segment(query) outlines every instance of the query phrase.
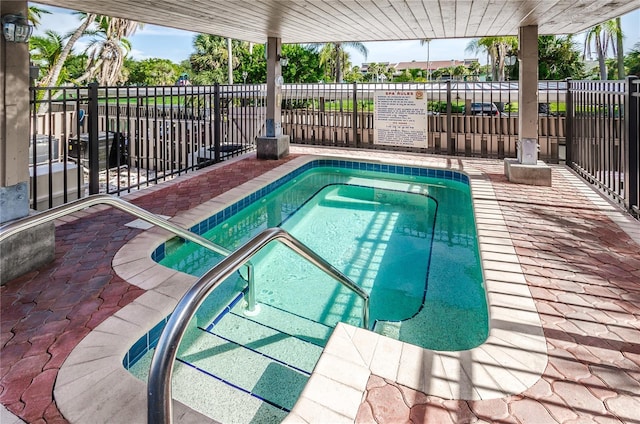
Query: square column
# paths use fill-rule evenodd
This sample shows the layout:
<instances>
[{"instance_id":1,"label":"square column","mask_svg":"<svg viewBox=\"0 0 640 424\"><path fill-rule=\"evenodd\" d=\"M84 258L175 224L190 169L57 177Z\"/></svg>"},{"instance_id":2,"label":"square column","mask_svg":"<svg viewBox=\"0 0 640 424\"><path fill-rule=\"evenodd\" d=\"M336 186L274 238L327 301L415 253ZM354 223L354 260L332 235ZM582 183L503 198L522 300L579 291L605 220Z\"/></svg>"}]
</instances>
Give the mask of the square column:
<instances>
[{"instance_id":1,"label":"square column","mask_svg":"<svg viewBox=\"0 0 640 424\"><path fill-rule=\"evenodd\" d=\"M29 195L28 191L29 173L28 163L30 114L29 103L29 58L28 43L5 42L4 36L0 35L0 207L0 224L15 219L29 215ZM18 14L27 15L27 1L3 1L0 5L0 12L2 16L9 14Z\"/></svg>"},{"instance_id":2,"label":"square column","mask_svg":"<svg viewBox=\"0 0 640 424\"><path fill-rule=\"evenodd\" d=\"M519 27L519 87L518 100L519 108L517 155L517 159L507 158L504 162L504 168L505 174L510 182L533 185L551 186L551 169L543 162L538 160L538 27L534 26Z\"/></svg>"},{"instance_id":3,"label":"square column","mask_svg":"<svg viewBox=\"0 0 640 424\"><path fill-rule=\"evenodd\" d=\"M30 135L29 80L29 58L28 43L5 42L4 36L0 34L0 225L29 215L29 143ZM55 227L52 221L21 232L0 242L0 285L55 259ZM8 1L0 0L0 16L11 14L21 14L27 17L27 0Z\"/></svg>"},{"instance_id":4,"label":"square column","mask_svg":"<svg viewBox=\"0 0 640 424\"><path fill-rule=\"evenodd\" d=\"M267 53L267 81L266 136L257 138L257 157L260 159L279 159L289 154L289 135L282 135L282 117L281 110L282 90L283 80L281 72L281 38L269 37L266 49Z\"/></svg>"},{"instance_id":5,"label":"square column","mask_svg":"<svg viewBox=\"0 0 640 424\"><path fill-rule=\"evenodd\" d=\"M520 163L528 165L536 165L538 158L538 39L537 26L519 27L519 91L518 95L519 121L519 127L518 158Z\"/></svg>"}]
</instances>

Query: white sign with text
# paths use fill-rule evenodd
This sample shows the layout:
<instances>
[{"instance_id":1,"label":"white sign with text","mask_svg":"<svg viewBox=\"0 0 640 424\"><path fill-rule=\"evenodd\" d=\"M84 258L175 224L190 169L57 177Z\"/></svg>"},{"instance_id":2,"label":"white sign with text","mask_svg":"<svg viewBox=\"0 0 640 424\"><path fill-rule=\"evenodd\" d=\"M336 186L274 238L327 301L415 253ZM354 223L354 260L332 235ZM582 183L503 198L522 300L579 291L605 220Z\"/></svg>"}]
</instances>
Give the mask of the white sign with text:
<instances>
[{"instance_id":1,"label":"white sign with text","mask_svg":"<svg viewBox=\"0 0 640 424\"><path fill-rule=\"evenodd\" d=\"M405 147L426 148L428 128L427 121L427 100L423 90L386 90L384 91L376 91L374 95L374 144L380 144Z\"/></svg>"}]
</instances>

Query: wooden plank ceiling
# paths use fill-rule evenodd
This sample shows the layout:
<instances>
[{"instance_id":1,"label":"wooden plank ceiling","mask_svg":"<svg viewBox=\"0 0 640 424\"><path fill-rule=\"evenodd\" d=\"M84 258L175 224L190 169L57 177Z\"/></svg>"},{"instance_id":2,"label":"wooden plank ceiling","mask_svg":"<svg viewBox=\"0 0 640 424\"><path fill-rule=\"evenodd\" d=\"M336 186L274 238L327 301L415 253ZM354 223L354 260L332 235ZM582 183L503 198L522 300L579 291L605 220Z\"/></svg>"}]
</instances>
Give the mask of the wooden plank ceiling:
<instances>
[{"instance_id":1,"label":"wooden plank ceiling","mask_svg":"<svg viewBox=\"0 0 640 424\"><path fill-rule=\"evenodd\" d=\"M538 25L540 34L559 34L578 33L596 24L640 8L640 0L378 0L119 0L38 0L39 3L130 19L136 21L261 43L269 36L280 37L284 43L300 43L350 41L373 41L475 37L509 35L516 35L520 25Z\"/></svg>"}]
</instances>

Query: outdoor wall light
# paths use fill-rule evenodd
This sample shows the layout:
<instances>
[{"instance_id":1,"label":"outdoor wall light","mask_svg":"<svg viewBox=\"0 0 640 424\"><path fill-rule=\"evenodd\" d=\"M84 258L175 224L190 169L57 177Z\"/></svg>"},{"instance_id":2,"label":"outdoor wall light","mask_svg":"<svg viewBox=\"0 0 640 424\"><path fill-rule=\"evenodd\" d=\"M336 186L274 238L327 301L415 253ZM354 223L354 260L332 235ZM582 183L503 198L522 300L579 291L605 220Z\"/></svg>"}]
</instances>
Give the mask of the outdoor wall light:
<instances>
[{"instance_id":1,"label":"outdoor wall light","mask_svg":"<svg viewBox=\"0 0 640 424\"><path fill-rule=\"evenodd\" d=\"M29 24L26 18L21 14L9 14L2 17L2 26L4 38L8 42L27 43L33 31L33 26Z\"/></svg>"}]
</instances>

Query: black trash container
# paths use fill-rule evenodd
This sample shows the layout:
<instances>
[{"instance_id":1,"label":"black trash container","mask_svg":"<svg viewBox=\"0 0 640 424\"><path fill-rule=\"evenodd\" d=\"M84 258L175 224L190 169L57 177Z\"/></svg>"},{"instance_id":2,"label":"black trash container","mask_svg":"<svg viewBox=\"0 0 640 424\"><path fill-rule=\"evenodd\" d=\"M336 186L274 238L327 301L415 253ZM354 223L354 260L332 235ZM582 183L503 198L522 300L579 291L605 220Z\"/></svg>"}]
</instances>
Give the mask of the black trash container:
<instances>
[{"instance_id":1,"label":"black trash container","mask_svg":"<svg viewBox=\"0 0 640 424\"><path fill-rule=\"evenodd\" d=\"M124 165L129 165L128 142L126 135L122 133L108 131L110 132L98 132L98 161L101 168L107 164L108 169ZM78 159L85 167L89 167L89 155L88 148L89 134L85 133L80 135L79 139L74 139L70 141L69 150L69 156Z\"/></svg>"}]
</instances>

